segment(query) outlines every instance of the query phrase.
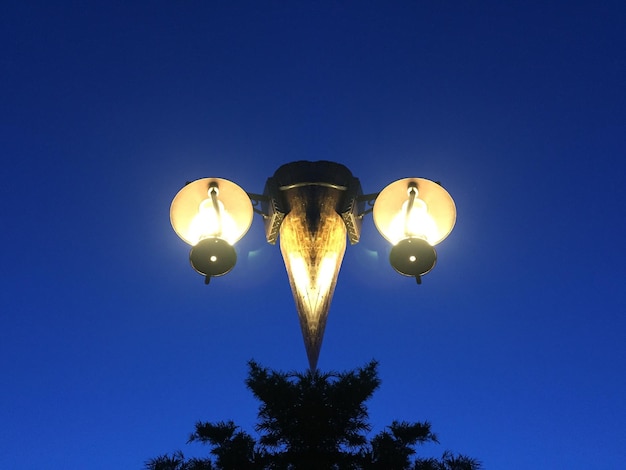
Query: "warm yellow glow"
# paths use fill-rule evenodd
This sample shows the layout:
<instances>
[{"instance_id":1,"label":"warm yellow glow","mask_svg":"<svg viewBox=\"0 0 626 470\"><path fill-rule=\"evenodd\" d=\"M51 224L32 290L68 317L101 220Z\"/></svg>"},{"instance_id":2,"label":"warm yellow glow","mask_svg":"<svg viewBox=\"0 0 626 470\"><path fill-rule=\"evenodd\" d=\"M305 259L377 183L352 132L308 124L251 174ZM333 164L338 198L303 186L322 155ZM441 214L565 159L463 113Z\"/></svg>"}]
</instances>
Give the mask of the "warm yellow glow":
<instances>
[{"instance_id":1,"label":"warm yellow glow","mask_svg":"<svg viewBox=\"0 0 626 470\"><path fill-rule=\"evenodd\" d=\"M303 257L296 253L288 253L289 261L291 268L291 275L296 286L296 290L309 315L308 319L312 327L315 328L319 325L319 316L323 313L320 308L331 291L332 285L335 280L338 253L327 253L318 265L312 267L308 266Z\"/></svg>"},{"instance_id":2,"label":"warm yellow glow","mask_svg":"<svg viewBox=\"0 0 626 470\"><path fill-rule=\"evenodd\" d=\"M175 197L170 208L170 218L173 228L180 238L190 245L196 245L200 240L210 237L220 237L232 245L244 236L252 223L253 211L250 199L245 191L233 182L219 178L203 178L188 184L181 189Z\"/></svg>"},{"instance_id":3,"label":"warm yellow glow","mask_svg":"<svg viewBox=\"0 0 626 470\"><path fill-rule=\"evenodd\" d=\"M198 209L198 213L194 216L189 227L188 235L193 245L197 244L200 240L210 237L217 237L223 239L232 245L237 240L236 225L230 214L225 210L224 205L220 200L209 197L201 202Z\"/></svg>"},{"instance_id":4,"label":"warm yellow glow","mask_svg":"<svg viewBox=\"0 0 626 470\"><path fill-rule=\"evenodd\" d=\"M297 204L298 199L294 198L292 210L285 218L280 229L280 246L299 317L310 366L315 370L320 350L327 318L339 271L346 247L347 232L344 222L334 210L332 204L328 204L329 208L322 210L318 220L311 221L307 216L306 207Z\"/></svg>"},{"instance_id":5,"label":"warm yellow glow","mask_svg":"<svg viewBox=\"0 0 626 470\"><path fill-rule=\"evenodd\" d=\"M419 198L415 198L412 205L410 199L404 202L401 209L392 220L389 227L389 237L392 244L395 244L404 239L410 237L421 238L432 244L432 241L436 239L438 235L438 229L436 224L432 217L428 212L428 208L425 202Z\"/></svg>"},{"instance_id":6,"label":"warm yellow glow","mask_svg":"<svg viewBox=\"0 0 626 470\"><path fill-rule=\"evenodd\" d=\"M406 178L393 182L382 190L376 198L373 210L374 223L381 235L394 245L405 238L420 238L425 240L431 245L436 245L448 236L455 224L456 218L456 209L453 200L446 190L437 183L421 178Z\"/></svg>"}]
</instances>

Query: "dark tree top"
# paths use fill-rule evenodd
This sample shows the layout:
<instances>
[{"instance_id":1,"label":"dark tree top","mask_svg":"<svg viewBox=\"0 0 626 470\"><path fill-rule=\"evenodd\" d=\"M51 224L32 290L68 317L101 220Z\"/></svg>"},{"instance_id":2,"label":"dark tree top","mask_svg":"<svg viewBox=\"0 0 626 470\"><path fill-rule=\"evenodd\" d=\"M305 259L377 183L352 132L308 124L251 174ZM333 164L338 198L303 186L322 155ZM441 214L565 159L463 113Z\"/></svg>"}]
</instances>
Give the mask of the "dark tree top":
<instances>
[{"instance_id":1,"label":"dark tree top","mask_svg":"<svg viewBox=\"0 0 626 470\"><path fill-rule=\"evenodd\" d=\"M181 452L150 459L144 467L148 470L200 470L204 469L227 470L477 470L482 467L476 459L445 452L440 459L415 459L415 446L428 442L438 442L429 422L414 423L395 421L369 440L367 435L371 430L366 404L380 385L377 362L373 361L363 367L341 373L312 370L302 373L273 371L250 360L246 385L259 401L258 420L255 429L258 435L256 439L230 421L213 423L198 422L188 442L198 441L210 446L212 458L186 460Z\"/></svg>"}]
</instances>

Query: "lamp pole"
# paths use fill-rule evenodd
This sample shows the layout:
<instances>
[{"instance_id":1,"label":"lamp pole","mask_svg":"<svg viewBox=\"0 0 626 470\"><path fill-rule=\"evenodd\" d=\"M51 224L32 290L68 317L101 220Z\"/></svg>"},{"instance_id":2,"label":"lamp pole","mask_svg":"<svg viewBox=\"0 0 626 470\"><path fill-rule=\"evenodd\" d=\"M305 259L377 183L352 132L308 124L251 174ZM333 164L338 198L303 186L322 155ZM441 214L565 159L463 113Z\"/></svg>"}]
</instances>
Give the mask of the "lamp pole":
<instances>
[{"instance_id":1,"label":"lamp pole","mask_svg":"<svg viewBox=\"0 0 626 470\"><path fill-rule=\"evenodd\" d=\"M456 211L453 199L439 184L422 178L406 178L390 184L379 193L363 195L360 183L344 165L328 161L298 161L281 165L266 182L263 194L247 193L233 182L219 178L206 178L194 181L181 189L172 202L170 217L173 228L182 239L191 245L190 261L194 269L205 276L205 283L230 271L236 265L236 254L233 244L244 236L251 224L253 211L263 217L267 242L274 245L278 239L298 313L310 369L316 369L328 314L347 243L355 244L359 242L363 217L372 211L376 228L393 245L390 255L391 265L401 274L413 277L421 284L421 277L432 269L437 261L434 246L448 236L455 223Z\"/></svg>"}]
</instances>

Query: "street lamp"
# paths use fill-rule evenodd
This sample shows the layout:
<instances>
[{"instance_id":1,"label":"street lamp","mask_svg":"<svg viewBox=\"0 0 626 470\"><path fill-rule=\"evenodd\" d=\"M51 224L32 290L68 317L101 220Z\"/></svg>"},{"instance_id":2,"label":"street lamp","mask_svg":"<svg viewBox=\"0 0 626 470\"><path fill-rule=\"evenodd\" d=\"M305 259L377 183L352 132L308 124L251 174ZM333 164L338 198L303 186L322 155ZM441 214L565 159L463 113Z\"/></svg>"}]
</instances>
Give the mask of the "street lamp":
<instances>
[{"instance_id":1,"label":"street lamp","mask_svg":"<svg viewBox=\"0 0 626 470\"><path fill-rule=\"evenodd\" d=\"M363 194L360 183L344 165L327 161L299 161L282 165L266 182L263 194L248 193L231 181L220 178L203 178L187 184L174 198L170 211L171 225L182 240L191 245L190 260L192 267L204 277L207 285L211 278L228 273L236 264L236 252L233 246L248 231L255 211L264 218L266 241L274 245L278 239L298 313L310 367L316 368L329 309L348 240L354 245L359 241L363 217L372 211L376 229L392 244L390 262L394 269L404 275L414 277L419 285L422 276L434 267L437 258L434 246L447 237L455 224L456 210L452 198L440 184L421 178L405 178L390 184L379 193Z\"/></svg>"},{"instance_id":2,"label":"street lamp","mask_svg":"<svg viewBox=\"0 0 626 470\"><path fill-rule=\"evenodd\" d=\"M188 184L178 192L171 204L170 213L171 223L175 231L182 240L191 245L190 260L192 266L196 271L205 276L205 284L209 282L211 278L228 273L236 265L236 254L233 244L243 237L251 225L253 216L253 209L250 199L244 190L234 183L223 178L203 178Z\"/></svg>"},{"instance_id":3,"label":"street lamp","mask_svg":"<svg viewBox=\"0 0 626 470\"><path fill-rule=\"evenodd\" d=\"M378 230L393 246L390 253L390 264L401 274L415 277L418 283L421 283L421 276L429 272L436 264L436 253L434 246L446 238L453 228L456 220L456 210L453 199L440 184L421 178L406 178L394 182L383 189L376 199L373 210L374 222Z\"/></svg>"}]
</instances>

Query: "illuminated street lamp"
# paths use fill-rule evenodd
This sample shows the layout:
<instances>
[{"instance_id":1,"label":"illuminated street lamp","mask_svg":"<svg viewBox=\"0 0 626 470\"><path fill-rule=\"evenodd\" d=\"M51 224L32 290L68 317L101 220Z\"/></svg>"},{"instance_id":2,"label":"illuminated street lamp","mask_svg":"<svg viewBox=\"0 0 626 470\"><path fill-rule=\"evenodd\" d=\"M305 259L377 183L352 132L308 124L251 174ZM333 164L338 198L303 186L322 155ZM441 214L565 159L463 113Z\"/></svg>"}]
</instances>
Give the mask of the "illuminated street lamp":
<instances>
[{"instance_id":1,"label":"illuminated street lamp","mask_svg":"<svg viewBox=\"0 0 626 470\"><path fill-rule=\"evenodd\" d=\"M212 277L224 275L236 265L236 254L233 244L243 237L251 225L253 216L253 209L250 199L244 190L234 183L220 178L204 178L188 184L178 192L171 205L170 216L171 223L175 231L182 240L191 245L190 260L192 266L196 271L205 276L205 284L209 282Z\"/></svg>"},{"instance_id":2,"label":"illuminated street lamp","mask_svg":"<svg viewBox=\"0 0 626 470\"><path fill-rule=\"evenodd\" d=\"M421 284L421 277L434 267L436 260L435 245L447 237L455 224L456 210L451 196L437 183L421 178L405 178L390 184L379 193L363 195L359 180L344 165L326 161L300 161L282 165L266 182L263 194L247 193L233 182L219 178L204 178L187 184L174 198L170 211L171 225L182 240L191 245L190 260L192 267L204 277L207 285L211 278L228 273L236 264L236 254L233 244L244 236L251 224L254 211L264 218L266 239L271 245L280 239L280 246L299 317L310 367L316 369L329 309L348 240L354 245L359 241L363 217L372 211L377 230L391 243L390 264L401 274L413 277Z\"/></svg>"},{"instance_id":3,"label":"illuminated street lamp","mask_svg":"<svg viewBox=\"0 0 626 470\"><path fill-rule=\"evenodd\" d=\"M392 183L383 189L376 199L373 211L374 222L378 230L393 246L390 253L390 264L401 274L415 277L418 283L421 283L421 276L429 272L436 264L436 253L434 246L446 238L453 228L456 220L456 209L452 198L443 187L437 183L421 178L405 178Z\"/></svg>"}]
</instances>

